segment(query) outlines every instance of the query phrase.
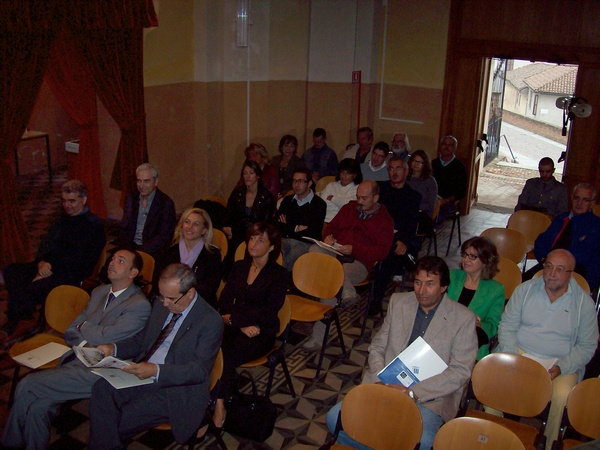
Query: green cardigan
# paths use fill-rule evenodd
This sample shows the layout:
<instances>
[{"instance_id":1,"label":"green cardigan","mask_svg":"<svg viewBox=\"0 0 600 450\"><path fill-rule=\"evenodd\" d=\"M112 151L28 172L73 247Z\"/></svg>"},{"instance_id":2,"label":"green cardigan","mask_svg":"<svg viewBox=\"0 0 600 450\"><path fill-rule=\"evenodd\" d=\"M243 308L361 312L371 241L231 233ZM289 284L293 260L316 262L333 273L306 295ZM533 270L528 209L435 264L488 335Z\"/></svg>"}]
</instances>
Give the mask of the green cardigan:
<instances>
[{"instance_id":1,"label":"green cardigan","mask_svg":"<svg viewBox=\"0 0 600 450\"><path fill-rule=\"evenodd\" d=\"M469 307L480 319L481 327L490 339L496 335L501 317L504 310L505 298L504 286L496 280L485 280L481 279ZM466 280L466 272L461 269L450 270L450 285L448 289L448 295L453 301L458 301ZM489 353L489 349L488 345L484 345L479 348L477 359L478 361Z\"/></svg>"}]
</instances>

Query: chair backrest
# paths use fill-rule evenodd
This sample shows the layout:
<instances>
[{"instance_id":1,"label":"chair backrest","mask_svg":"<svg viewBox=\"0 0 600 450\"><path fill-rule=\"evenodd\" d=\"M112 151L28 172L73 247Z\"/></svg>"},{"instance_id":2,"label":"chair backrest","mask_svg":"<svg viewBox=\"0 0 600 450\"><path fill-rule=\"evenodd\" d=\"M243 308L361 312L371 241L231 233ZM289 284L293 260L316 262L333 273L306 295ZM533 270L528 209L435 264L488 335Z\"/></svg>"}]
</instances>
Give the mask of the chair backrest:
<instances>
[{"instance_id":1,"label":"chair backrest","mask_svg":"<svg viewBox=\"0 0 600 450\"><path fill-rule=\"evenodd\" d=\"M315 193L321 192L329 183L336 181L336 177L334 176L327 176L320 178L317 182L315 186Z\"/></svg>"},{"instance_id":2,"label":"chair backrest","mask_svg":"<svg viewBox=\"0 0 600 450\"><path fill-rule=\"evenodd\" d=\"M223 354L221 349L219 349L217 356L215 360L211 371L210 386L210 390L212 390L220 379L222 375L223 369Z\"/></svg>"},{"instance_id":3,"label":"chair backrest","mask_svg":"<svg viewBox=\"0 0 600 450\"><path fill-rule=\"evenodd\" d=\"M397 389L388 386L377 384L363 384L352 388L345 397L342 404L341 414L344 431L353 439L375 450L383 450L392 449L397 450L408 449L413 450L420 440L422 432L422 422L420 413L414 401Z\"/></svg>"},{"instance_id":4,"label":"chair backrest","mask_svg":"<svg viewBox=\"0 0 600 450\"><path fill-rule=\"evenodd\" d=\"M566 403L568 418L571 425L576 431L588 437L595 439L600 439L600 378L591 378L582 381L573 388L569 395Z\"/></svg>"},{"instance_id":5,"label":"chair backrest","mask_svg":"<svg viewBox=\"0 0 600 450\"><path fill-rule=\"evenodd\" d=\"M216 202L221 204L222 206L227 207L227 201L225 198L217 196L208 196L203 198L203 200L204 200Z\"/></svg>"},{"instance_id":6,"label":"chair backrest","mask_svg":"<svg viewBox=\"0 0 600 450\"><path fill-rule=\"evenodd\" d=\"M527 244L533 247L534 243L538 236L550 226L551 220L547 215L536 211L524 210L520 210L515 212L510 216L506 227L520 232L525 236Z\"/></svg>"},{"instance_id":7,"label":"chair backrest","mask_svg":"<svg viewBox=\"0 0 600 450\"><path fill-rule=\"evenodd\" d=\"M221 256L221 260L223 261L228 251L228 242L227 238L223 232L217 229L213 229L213 233L214 239L213 243L220 249Z\"/></svg>"},{"instance_id":8,"label":"chair backrest","mask_svg":"<svg viewBox=\"0 0 600 450\"><path fill-rule=\"evenodd\" d=\"M503 353L495 353L486 356L475 365L472 374L472 385L475 396L480 403L507 413L523 417L534 417L541 413L550 401L552 392L552 385L549 373L541 364L526 357L515 354Z\"/></svg>"},{"instance_id":9,"label":"chair backrest","mask_svg":"<svg viewBox=\"0 0 600 450\"><path fill-rule=\"evenodd\" d=\"M600 204L595 204L592 206L592 210L595 215L600 216Z\"/></svg>"},{"instance_id":10,"label":"chair backrest","mask_svg":"<svg viewBox=\"0 0 600 450\"><path fill-rule=\"evenodd\" d=\"M243 242L237 247L234 257L234 261L239 261L244 259L246 254L246 244L247 243ZM283 260L281 251L276 260L277 264L283 265Z\"/></svg>"},{"instance_id":11,"label":"chair backrest","mask_svg":"<svg viewBox=\"0 0 600 450\"><path fill-rule=\"evenodd\" d=\"M59 333L64 334L69 326L85 308L90 298L89 294L81 288L68 285L56 286L48 295L45 304L45 318L48 325Z\"/></svg>"},{"instance_id":12,"label":"chair backrest","mask_svg":"<svg viewBox=\"0 0 600 450\"><path fill-rule=\"evenodd\" d=\"M501 256L499 258L498 271L493 279L503 284L505 291L505 298L509 300L514 290L522 281L522 276L521 271L516 263L508 258Z\"/></svg>"},{"instance_id":13,"label":"chair backrest","mask_svg":"<svg viewBox=\"0 0 600 450\"><path fill-rule=\"evenodd\" d=\"M451 450L524 450L525 448L522 442L511 430L491 421L472 417L462 417L451 420L442 426L436 434L433 446L434 449Z\"/></svg>"},{"instance_id":14,"label":"chair backrest","mask_svg":"<svg viewBox=\"0 0 600 450\"><path fill-rule=\"evenodd\" d=\"M332 298L336 296L341 288L344 280L344 273L342 265L337 259L332 256L325 254L309 252L299 257L294 264L292 272L294 285L301 291L311 296L319 298Z\"/></svg>"},{"instance_id":15,"label":"chair backrest","mask_svg":"<svg viewBox=\"0 0 600 450\"><path fill-rule=\"evenodd\" d=\"M526 238L518 231L505 228L490 228L483 231L480 236L484 236L490 239L496 246L499 256L503 256L512 260L517 264L521 262L528 250Z\"/></svg>"},{"instance_id":16,"label":"chair backrest","mask_svg":"<svg viewBox=\"0 0 600 450\"><path fill-rule=\"evenodd\" d=\"M107 260L108 254L108 249L113 247L115 246L111 243L104 245L98 260L92 274L89 278L96 279L97 279L99 275Z\"/></svg>"},{"instance_id":17,"label":"chair backrest","mask_svg":"<svg viewBox=\"0 0 600 450\"><path fill-rule=\"evenodd\" d=\"M572 272L572 276L579 285L585 292L589 294L591 293L591 289L588 282L587 281L583 276L576 272ZM542 277L543 275L543 270L540 270L533 275L532 279L536 279Z\"/></svg>"},{"instance_id":18,"label":"chair backrest","mask_svg":"<svg viewBox=\"0 0 600 450\"><path fill-rule=\"evenodd\" d=\"M155 261L153 257L149 254L145 252L137 250L142 258L143 262L143 266L141 271L139 275L141 283L143 287L142 289L147 296L150 292L152 287L153 277L155 266Z\"/></svg>"},{"instance_id":19,"label":"chair backrest","mask_svg":"<svg viewBox=\"0 0 600 450\"><path fill-rule=\"evenodd\" d=\"M443 199L438 195L436 198L436 202L435 202L433 211L431 216L435 223L435 219L437 219L439 212L441 208L441 203Z\"/></svg>"}]
</instances>

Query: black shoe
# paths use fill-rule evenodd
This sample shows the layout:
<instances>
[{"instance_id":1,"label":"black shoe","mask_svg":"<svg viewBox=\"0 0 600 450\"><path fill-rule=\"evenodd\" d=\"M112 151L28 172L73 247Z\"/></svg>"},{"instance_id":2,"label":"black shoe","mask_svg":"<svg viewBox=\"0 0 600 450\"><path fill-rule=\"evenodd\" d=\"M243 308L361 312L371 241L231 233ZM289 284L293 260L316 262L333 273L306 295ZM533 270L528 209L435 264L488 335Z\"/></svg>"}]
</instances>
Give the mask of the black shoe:
<instances>
[{"instance_id":1,"label":"black shoe","mask_svg":"<svg viewBox=\"0 0 600 450\"><path fill-rule=\"evenodd\" d=\"M369 308L368 313L369 316L376 316L381 314L382 312L382 306L379 304L374 304L372 303Z\"/></svg>"}]
</instances>

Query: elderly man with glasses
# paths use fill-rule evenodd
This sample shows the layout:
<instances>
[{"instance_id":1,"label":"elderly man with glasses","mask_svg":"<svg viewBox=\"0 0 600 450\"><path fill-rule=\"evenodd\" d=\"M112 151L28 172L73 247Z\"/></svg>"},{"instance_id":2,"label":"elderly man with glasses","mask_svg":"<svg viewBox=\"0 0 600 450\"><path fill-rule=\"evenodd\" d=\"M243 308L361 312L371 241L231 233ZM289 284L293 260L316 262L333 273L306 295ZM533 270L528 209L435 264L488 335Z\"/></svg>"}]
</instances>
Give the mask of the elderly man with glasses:
<instances>
[{"instance_id":1,"label":"elderly man with glasses","mask_svg":"<svg viewBox=\"0 0 600 450\"><path fill-rule=\"evenodd\" d=\"M549 253L543 264L543 277L526 282L517 287L508 303L499 325L499 345L497 351L530 355L544 362L552 379L553 389L550 411L545 432L548 450L558 435L562 414L569 392L582 379L586 365L593 355L598 344L598 326L593 301L588 293L584 291L572 277L576 264L575 258L568 250L556 249Z\"/></svg>"}]
</instances>

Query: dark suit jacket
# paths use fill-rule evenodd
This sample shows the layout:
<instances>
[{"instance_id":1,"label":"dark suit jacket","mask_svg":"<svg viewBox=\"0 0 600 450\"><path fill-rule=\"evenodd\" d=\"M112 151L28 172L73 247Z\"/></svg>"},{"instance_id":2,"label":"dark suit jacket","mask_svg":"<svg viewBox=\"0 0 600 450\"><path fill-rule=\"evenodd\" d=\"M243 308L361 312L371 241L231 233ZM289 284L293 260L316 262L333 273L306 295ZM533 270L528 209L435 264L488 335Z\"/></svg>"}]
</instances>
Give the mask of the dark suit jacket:
<instances>
[{"instance_id":1,"label":"dark suit jacket","mask_svg":"<svg viewBox=\"0 0 600 450\"><path fill-rule=\"evenodd\" d=\"M168 246L172 239L176 223L176 215L174 203L168 195L156 188L156 192L146 220L142 235L143 244L138 249L154 256L159 252ZM135 247L134 240L139 209L139 194L136 190L128 196L125 204L123 218L121 223L122 229L120 239L122 244Z\"/></svg>"},{"instance_id":2,"label":"dark suit jacket","mask_svg":"<svg viewBox=\"0 0 600 450\"><path fill-rule=\"evenodd\" d=\"M211 370L221 344L223 332L223 321L217 312L197 295L196 301L174 338L166 357L165 364L161 364L157 384L159 388L167 390L167 411L173 434L177 442L186 442L197 430L204 415L208 400ZM164 324L169 312L160 302L155 302L146 328L128 340L117 343L117 356L124 359L133 358L135 362L142 361L157 339Z\"/></svg>"},{"instance_id":3,"label":"dark suit jacket","mask_svg":"<svg viewBox=\"0 0 600 450\"><path fill-rule=\"evenodd\" d=\"M197 283L197 290L201 297L212 306L216 308L216 293L219 287L223 272L221 261L221 254L218 248L213 247L212 252L208 251L205 246L194 263L192 268L196 275ZM156 258L155 271L153 276L153 280L159 280L162 270L167 266L173 263L180 263L179 243L173 245L163 252ZM158 283L154 283L153 290L158 294Z\"/></svg>"}]
</instances>

